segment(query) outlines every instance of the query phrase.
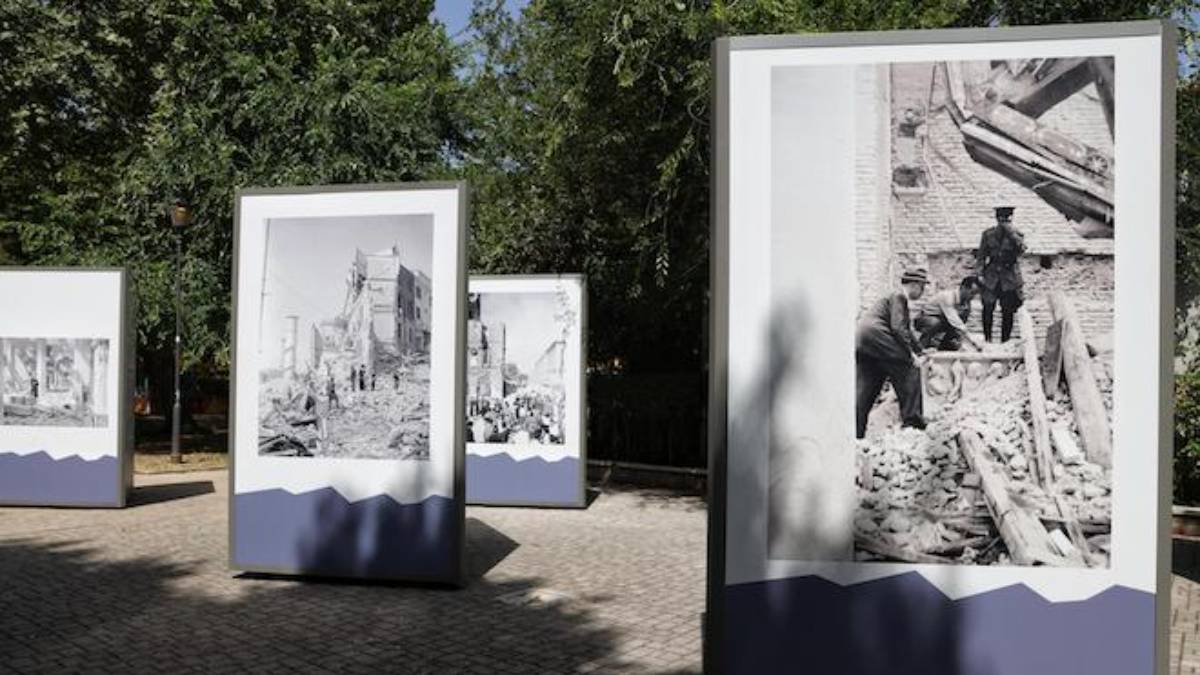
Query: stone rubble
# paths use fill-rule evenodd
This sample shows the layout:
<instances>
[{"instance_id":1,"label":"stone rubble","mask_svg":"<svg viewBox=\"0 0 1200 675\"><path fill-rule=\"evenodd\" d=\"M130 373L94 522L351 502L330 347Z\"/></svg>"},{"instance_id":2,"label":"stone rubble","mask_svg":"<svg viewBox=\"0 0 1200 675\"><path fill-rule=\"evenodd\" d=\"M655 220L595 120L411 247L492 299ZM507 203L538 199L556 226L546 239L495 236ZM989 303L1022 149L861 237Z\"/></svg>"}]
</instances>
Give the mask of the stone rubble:
<instances>
[{"instance_id":1,"label":"stone rubble","mask_svg":"<svg viewBox=\"0 0 1200 675\"><path fill-rule=\"evenodd\" d=\"M1065 465L1055 450L1049 492L1040 486L1033 457L1029 401L1023 363L1013 360L1011 370L1004 366L990 368L976 362L967 367L960 399L940 405L932 398L925 414L930 422L926 431L899 427L898 420L884 416L896 404L877 406L869 436L858 444L858 510L855 517L856 535L897 550L897 557L857 549L857 560L923 559L932 554L948 563L991 565L1012 562L980 489L979 475L972 473L959 451L956 436L963 428L977 432L991 451L991 459L1008 480L1011 502L1043 519L1054 542L1066 542L1056 498L1075 515L1087 539L1093 566L1107 566L1111 513L1111 471L1085 460ZM1050 426L1062 425L1079 444L1069 397L1065 390L1047 404ZM1097 359L1094 364L1106 404L1111 407L1111 378L1107 364Z\"/></svg>"}]
</instances>

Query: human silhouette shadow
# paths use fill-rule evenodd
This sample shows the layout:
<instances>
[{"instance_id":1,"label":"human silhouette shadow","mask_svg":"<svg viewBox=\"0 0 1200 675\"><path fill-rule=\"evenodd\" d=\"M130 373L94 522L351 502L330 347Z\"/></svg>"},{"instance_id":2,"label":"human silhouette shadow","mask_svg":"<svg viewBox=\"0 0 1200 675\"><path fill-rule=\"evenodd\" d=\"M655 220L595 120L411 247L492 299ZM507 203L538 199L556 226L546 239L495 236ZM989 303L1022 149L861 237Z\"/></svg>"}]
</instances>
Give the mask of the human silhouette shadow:
<instances>
[{"instance_id":1,"label":"human silhouette shadow","mask_svg":"<svg viewBox=\"0 0 1200 675\"><path fill-rule=\"evenodd\" d=\"M810 573L769 573L766 559L772 556L770 541L759 556L758 581L724 584L730 566L724 555L750 544L745 532L771 533L799 545L795 561L853 563L853 533L828 526L829 500L842 497L854 484L854 475L812 475L829 467L819 462L797 461L789 454L825 452L818 439L804 434L800 441L783 445L774 418L792 413L784 407L784 387L804 385L811 376L808 357L823 348L813 341L811 304L801 292L775 304L762 346L766 356L742 397L743 405L727 411L728 456L754 448L768 448L766 471L750 462L726 462L727 480L743 498L760 505L738 522L727 521L715 541L726 568L708 570L718 577L707 616L706 670L715 673L767 673L800 672L819 674L891 675L899 672L930 675L990 675L990 664L964 662L963 615L936 588L910 574L888 580L841 584ZM772 508L776 519L795 508L803 516L772 523ZM789 463L796 471L789 480L778 471ZM848 434L854 421L847 416ZM832 481L849 481L849 488ZM789 561L773 560L772 567Z\"/></svg>"}]
</instances>

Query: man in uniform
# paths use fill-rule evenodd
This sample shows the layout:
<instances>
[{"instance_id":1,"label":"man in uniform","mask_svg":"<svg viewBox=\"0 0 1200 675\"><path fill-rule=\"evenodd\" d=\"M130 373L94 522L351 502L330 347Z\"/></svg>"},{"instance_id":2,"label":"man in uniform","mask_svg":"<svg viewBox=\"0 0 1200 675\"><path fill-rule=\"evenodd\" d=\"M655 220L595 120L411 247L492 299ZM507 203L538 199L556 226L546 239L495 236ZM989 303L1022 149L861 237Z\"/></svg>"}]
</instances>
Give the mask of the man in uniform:
<instances>
[{"instance_id":1,"label":"man in uniform","mask_svg":"<svg viewBox=\"0 0 1200 675\"><path fill-rule=\"evenodd\" d=\"M946 289L935 294L928 305L919 311L914 323L914 328L918 335L918 344L923 349L935 349L939 351L961 351L964 340L978 350L982 352L982 345L968 331L966 323L969 317L973 298L979 294L980 288L977 276L971 275L962 279L957 288Z\"/></svg>"},{"instance_id":2,"label":"man in uniform","mask_svg":"<svg viewBox=\"0 0 1200 675\"><path fill-rule=\"evenodd\" d=\"M1011 336L1015 312L1023 303L1023 280L1020 269L1020 257L1026 250L1023 236L1012 224L1013 206L1002 206L995 209L997 225L984 231L977 252L977 271L982 287L981 291L983 310L982 316L985 340L991 342L995 304L999 302L1002 313L1001 342L1006 342Z\"/></svg>"},{"instance_id":3,"label":"man in uniform","mask_svg":"<svg viewBox=\"0 0 1200 675\"><path fill-rule=\"evenodd\" d=\"M909 302L919 299L928 283L928 273L924 268L906 271L900 278L901 290L882 297L861 316L856 333L856 406L857 420L856 437L862 439L865 435L869 414L885 382L890 381L896 393L900 409L902 426L924 429L926 425L923 415L919 368L923 359L919 353L919 345L911 329Z\"/></svg>"}]
</instances>

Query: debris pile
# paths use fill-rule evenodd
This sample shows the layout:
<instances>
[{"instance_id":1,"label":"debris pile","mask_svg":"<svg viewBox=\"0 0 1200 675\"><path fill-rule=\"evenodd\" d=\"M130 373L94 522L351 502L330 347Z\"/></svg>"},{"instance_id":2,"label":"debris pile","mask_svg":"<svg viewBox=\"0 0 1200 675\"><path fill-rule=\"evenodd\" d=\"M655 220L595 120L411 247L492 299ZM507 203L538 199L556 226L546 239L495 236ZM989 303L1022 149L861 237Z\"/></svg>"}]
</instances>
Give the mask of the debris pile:
<instances>
[{"instance_id":1,"label":"debris pile","mask_svg":"<svg viewBox=\"0 0 1200 675\"><path fill-rule=\"evenodd\" d=\"M952 395L940 405L927 403L928 429L899 428L898 423L872 425L876 428L858 447L858 511L855 517L856 559L934 564L1037 565L1104 567L1108 565L1111 525L1111 469L1085 450L1077 413L1066 388L1051 390L1054 400L1047 401L1041 389L1042 375L1034 357L1034 377L1029 377L1029 360L999 353L989 366L980 355L956 377L943 378L942 386L933 386L939 378L930 376L926 391ZM1106 407L1111 405L1111 379L1105 359L1087 357ZM1045 439L1037 439L1037 428L1045 429ZM878 413L890 411L892 406L880 406ZM1031 383L1040 390L1031 395Z\"/></svg>"},{"instance_id":2,"label":"debris pile","mask_svg":"<svg viewBox=\"0 0 1200 675\"><path fill-rule=\"evenodd\" d=\"M338 400L334 403L313 385L285 376L263 383L262 406L260 410L260 454L278 456L301 456L408 459L429 460L429 409L426 394L429 390L429 365L427 356L408 359L380 359L374 379L374 387L368 382L365 391L339 385Z\"/></svg>"}]
</instances>

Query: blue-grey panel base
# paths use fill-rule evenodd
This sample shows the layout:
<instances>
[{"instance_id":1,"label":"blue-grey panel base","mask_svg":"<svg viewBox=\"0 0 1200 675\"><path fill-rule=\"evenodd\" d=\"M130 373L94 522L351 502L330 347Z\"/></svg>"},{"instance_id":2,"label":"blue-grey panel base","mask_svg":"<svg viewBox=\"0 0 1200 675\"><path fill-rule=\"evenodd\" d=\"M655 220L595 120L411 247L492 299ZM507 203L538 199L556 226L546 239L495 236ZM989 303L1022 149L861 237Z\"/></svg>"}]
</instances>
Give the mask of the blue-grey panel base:
<instances>
[{"instance_id":1,"label":"blue-grey panel base","mask_svg":"<svg viewBox=\"0 0 1200 675\"><path fill-rule=\"evenodd\" d=\"M467 455L466 470L466 491L468 503L499 505L510 504L556 506L581 506L584 502L584 489L578 458L568 457L551 462L537 456L519 461L502 452L491 456Z\"/></svg>"},{"instance_id":2,"label":"blue-grey panel base","mask_svg":"<svg viewBox=\"0 0 1200 675\"><path fill-rule=\"evenodd\" d=\"M915 572L844 587L814 576L736 585L725 588L723 659L726 673L792 673L874 675L918 674L925 675L1030 675L1042 673L1086 673L1090 675L1152 675L1155 655L1155 596L1117 585L1083 601L1051 603L1023 585L1010 586L953 601Z\"/></svg>"},{"instance_id":3,"label":"blue-grey panel base","mask_svg":"<svg viewBox=\"0 0 1200 675\"><path fill-rule=\"evenodd\" d=\"M456 584L460 579L462 531L458 508L451 498L432 496L419 503L401 504L384 494L351 503L331 487L298 494L279 489L237 494L234 499L233 568L244 570L372 579L443 581Z\"/></svg>"},{"instance_id":4,"label":"blue-grey panel base","mask_svg":"<svg viewBox=\"0 0 1200 675\"><path fill-rule=\"evenodd\" d=\"M109 507L121 507L122 482L120 463L116 457L107 456L87 461L75 455L56 460L43 451L30 454L0 453L0 503L13 504L60 506Z\"/></svg>"}]
</instances>

